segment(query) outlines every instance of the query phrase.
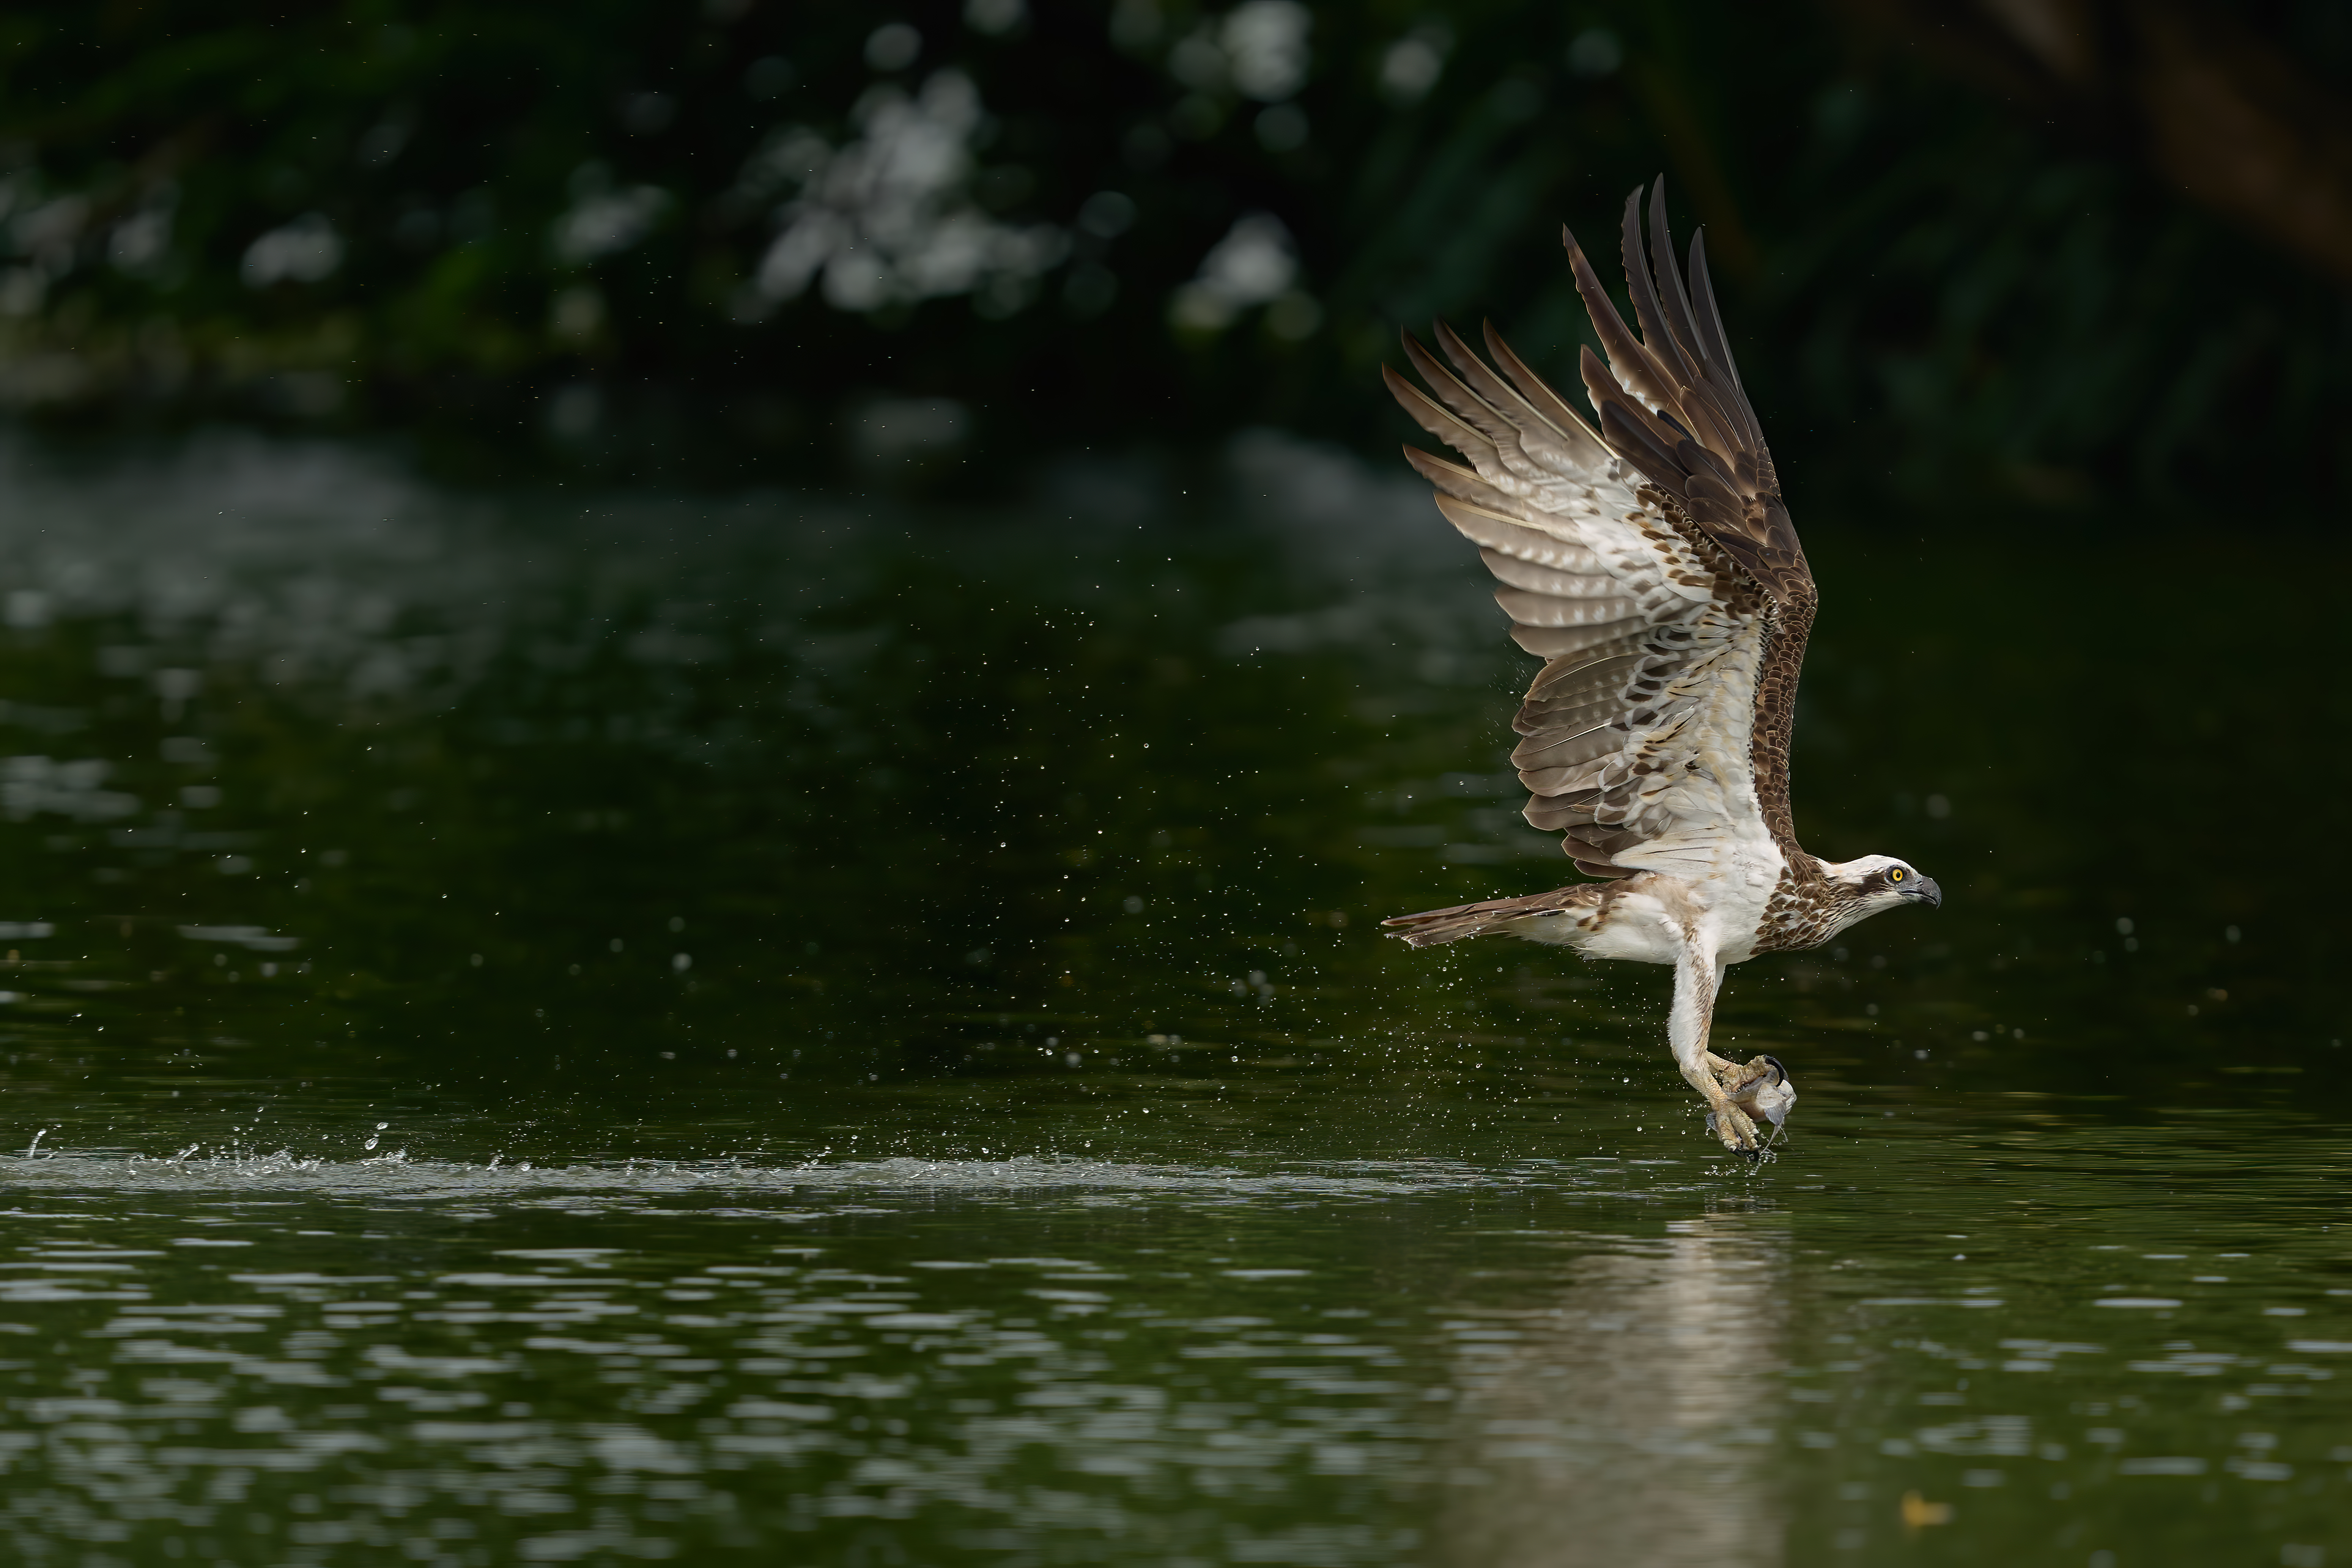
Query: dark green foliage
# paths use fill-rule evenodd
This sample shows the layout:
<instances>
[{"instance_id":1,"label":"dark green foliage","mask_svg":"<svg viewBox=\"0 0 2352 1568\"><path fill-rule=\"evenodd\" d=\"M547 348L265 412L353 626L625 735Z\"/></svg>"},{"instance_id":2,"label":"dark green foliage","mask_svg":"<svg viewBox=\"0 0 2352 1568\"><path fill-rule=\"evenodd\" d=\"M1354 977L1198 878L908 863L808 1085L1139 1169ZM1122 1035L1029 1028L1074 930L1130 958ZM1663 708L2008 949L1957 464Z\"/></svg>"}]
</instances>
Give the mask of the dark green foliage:
<instances>
[{"instance_id":1,"label":"dark green foliage","mask_svg":"<svg viewBox=\"0 0 2352 1568\"><path fill-rule=\"evenodd\" d=\"M1375 4L1313 6L1302 80L1237 81L1230 8L1036 0L1026 8L954 5L402 4L76 5L35 0L0 20L0 156L7 160L0 314L0 402L54 416L236 415L419 429L503 464L538 447L614 472L762 473L994 486L1043 447L1206 439L1261 421L1377 444L1408 433L1377 387L1399 326L1491 314L1538 366L1570 382L1581 324L1556 245L1563 218L1601 254L1625 191L1664 170L1684 226L1705 221L1746 376L1799 497L2091 503L2320 502L2338 490L2347 324L2340 290L2180 201L2120 152L2067 139L1852 37L1834 14L1767 7ZM918 94L950 68L977 86L971 168L933 183L943 206L1030 258L907 298L828 304L822 279L782 299L757 285L793 192L791 127L843 148L877 89ZM1270 212L1296 246L1297 276L1190 328L1173 304L1238 218ZM969 416L899 441L861 413L875 397L956 399ZM2270 22L2317 72L2345 44L2303 6ZM903 65L874 29L898 21L919 36ZM1398 49L1443 68L1418 98Z\"/></svg>"}]
</instances>

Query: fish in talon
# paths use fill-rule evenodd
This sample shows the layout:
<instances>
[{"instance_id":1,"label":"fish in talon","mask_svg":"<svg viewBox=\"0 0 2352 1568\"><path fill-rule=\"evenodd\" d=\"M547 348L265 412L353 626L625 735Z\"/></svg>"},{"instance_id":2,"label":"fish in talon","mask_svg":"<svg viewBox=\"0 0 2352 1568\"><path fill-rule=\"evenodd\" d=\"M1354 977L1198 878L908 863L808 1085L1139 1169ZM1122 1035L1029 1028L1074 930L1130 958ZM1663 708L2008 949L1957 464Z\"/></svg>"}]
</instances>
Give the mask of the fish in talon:
<instances>
[{"instance_id":1,"label":"fish in talon","mask_svg":"<svg viewBox=\"0 0 2352 1568\"><path fill-rule=\"evenodd\" d=\"M1798 1095L1787 1072L1777 1058L1761 1054L1748 1064L1748 1075L1736 1083L1725 1084L1735 1103L1753 1120L1769 1120L1774 1129L1772 1142L1779 1142Z\"/></svg>"}]
</instances>

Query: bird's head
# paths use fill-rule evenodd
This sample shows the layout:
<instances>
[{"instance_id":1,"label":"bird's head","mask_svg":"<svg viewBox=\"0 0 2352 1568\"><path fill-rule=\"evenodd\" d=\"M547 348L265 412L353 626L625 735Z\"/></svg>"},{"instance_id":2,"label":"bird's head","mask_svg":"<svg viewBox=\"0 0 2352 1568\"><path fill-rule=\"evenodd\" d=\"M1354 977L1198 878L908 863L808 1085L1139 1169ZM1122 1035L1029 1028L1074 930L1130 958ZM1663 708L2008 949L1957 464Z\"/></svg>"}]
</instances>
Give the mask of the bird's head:
<instances>
[{"instance_id":1,"label":"bird's head","mask_svg":"<svg viewBox=\"0 0 2352 1568\"><path fill-rule=\"evenodd\" d=\"M1882 855L1867 855L1846 862L1823 862L1822 870L1844 895L1839 924L1841 929L1885 911L1915 904L1939 908L1942 895L1937 883L1903 861Z\"/></svg>"}]
</instances>

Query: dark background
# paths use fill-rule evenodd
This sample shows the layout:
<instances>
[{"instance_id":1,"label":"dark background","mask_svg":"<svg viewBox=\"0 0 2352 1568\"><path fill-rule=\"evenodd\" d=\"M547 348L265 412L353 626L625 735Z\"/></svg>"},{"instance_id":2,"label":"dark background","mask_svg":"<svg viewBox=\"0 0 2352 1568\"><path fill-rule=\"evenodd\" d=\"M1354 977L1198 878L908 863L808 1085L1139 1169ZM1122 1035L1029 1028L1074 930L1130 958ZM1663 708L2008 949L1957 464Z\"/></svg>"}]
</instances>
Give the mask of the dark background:
<instances>
[{"instance_id":1,"label":"dark background","mask_svg":"<svg viewBox=\"0 0 2352 1568\"><path fill-rule=\"evenodd\" d=\"M2347 1319L2341 857L2328 838L2352 756L2338 585L2352 186L2343 6L1918 0L1772 6L1002 0L278 5L31 0L0 13L0 1168L13 1193L0 1326L0 1533L27 1563L100 1538L117 1562L493 1560L676 1549L675 1561L1136 1561L1443 1562L2315 1563L2343 1535ZM1672 975L1514 941L1406 949L1382 916L1555 886L1573 873L1521 817L1509 719L1527 679L1475 552L1433 513L1377 375L1402 327L1492 318L1570 390L1580 322L1557 244L1563 219L1604 259L1624 193L1663 170L1682 232L1705 222L1729 323L1822 589L1794 737L1797 828L1816 853L1902 855L1947 895L1733 977L1712 1040L1786 1061L1803 1096L1777 1163L1725 1173L1661 1038Z\"/></svg>"},{"instance_id":2,"label":"dark background","mask_svg":"<svg viewBox=\"0 0 2352 1568\"><path fill-rule=\"evenodd\" d=\"M1822 5L1392 4L1204 7L1181 0L784 5L768 1L304 5L32 1L0 20L0 402L45 424L111 432L226 419L406 434L444 471L902 485L928 493L1016 494L1040 453L1176 450L1264 423L1378 448L1408 431L1378 390L1399 326L1491 314L1538 365L1570 382L1580 324L1555 238L1563 219L1601 251L1625 192L1663 170L1681 227L1704 221L1744 371L1798 498L2135 516L2324 507L2341 493L2352 225L2352 120L2335 90L2352 57L2352 13L2315 0L2229 5L2057 0L1861 0ZM797 222L839 266L793 294L772 249ZM1216 296L1211 253L1240 225L1261 236L1256 274ZM860 159L887 144L899 182L852 179ZM950 72L977 89L962 120Z\"/></svg>"}]
</instances>

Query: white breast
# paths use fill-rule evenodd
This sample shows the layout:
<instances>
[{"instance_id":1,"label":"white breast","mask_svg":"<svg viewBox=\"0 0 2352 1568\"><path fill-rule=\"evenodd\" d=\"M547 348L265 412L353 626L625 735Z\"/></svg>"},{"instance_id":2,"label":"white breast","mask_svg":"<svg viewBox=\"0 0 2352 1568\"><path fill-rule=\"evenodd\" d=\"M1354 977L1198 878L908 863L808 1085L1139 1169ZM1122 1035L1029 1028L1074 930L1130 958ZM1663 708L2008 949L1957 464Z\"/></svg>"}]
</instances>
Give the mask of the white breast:
<instances>
[{"instance_id":1,"label":"white breast","mask_svg":"<svg viewBox=\"0 0 2352 1568\"><path fill-rule=\"evenodd\" d=\"M1725 880L1714 884L1711 916L1716 933L1718 962L1735 965L1753 956L1771 895L1779 882L1777 866L1771 878L1758 885L1754 879Z\"/></svg>"}]
</instances>

